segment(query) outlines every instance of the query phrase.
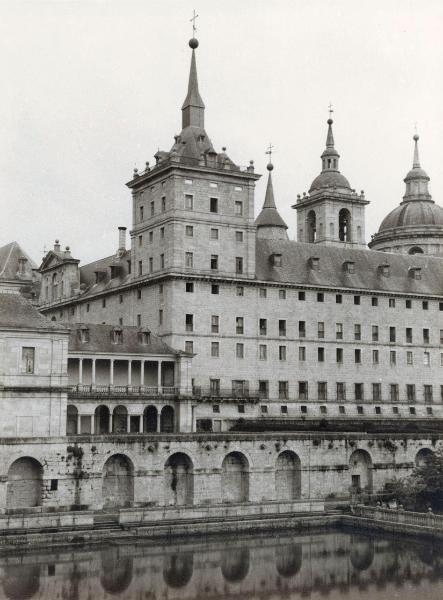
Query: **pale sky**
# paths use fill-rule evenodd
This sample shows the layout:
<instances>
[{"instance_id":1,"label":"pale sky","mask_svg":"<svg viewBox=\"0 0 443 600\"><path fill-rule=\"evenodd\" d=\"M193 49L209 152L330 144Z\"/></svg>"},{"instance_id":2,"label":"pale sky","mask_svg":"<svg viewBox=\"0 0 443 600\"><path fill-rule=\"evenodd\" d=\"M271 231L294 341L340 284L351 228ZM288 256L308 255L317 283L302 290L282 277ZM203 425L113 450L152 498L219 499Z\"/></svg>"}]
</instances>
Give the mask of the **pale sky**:
<instances>
[{"instance_id":1,"label":"pale sky","mask_svg":"<svg viewBox=\"0 0 443 600\"><path fill-rule=\"evenodd\" d=\"M325 145L329 101L333 103L335 143L341 155L340 169L357 191L364 190L371 203L366 210L366 238L376 231L383 217L401 202L404 191L403 179L412 165L414 123L419 128L421 164L431 178L430 188L435 201L443 205L443 2L439 0L374 0L370 3L351 0L228 0L216 3L199 0L0 1L0 67L2 87L0 95L0 246L15 239L39 263L44 246L49 249L57 237L84 263L112 254L117 248L117 226L131 227L131 195L126 186L135 165L141 170L158 149L169 150L181 128L181 105L185 97L189 66L192 9L199 13L197 62L200 91L206 106L206 130L218 152L224 144L233 161L245 166L253 158L257 172L264 174L256 189L256 215L263 203L266 178L266 148L270 141L274 144L274 189L279 210L289 226L289 237L296 238L296 213L290 207L320 171L320 157Z\"/></svg>"}]
</instances>

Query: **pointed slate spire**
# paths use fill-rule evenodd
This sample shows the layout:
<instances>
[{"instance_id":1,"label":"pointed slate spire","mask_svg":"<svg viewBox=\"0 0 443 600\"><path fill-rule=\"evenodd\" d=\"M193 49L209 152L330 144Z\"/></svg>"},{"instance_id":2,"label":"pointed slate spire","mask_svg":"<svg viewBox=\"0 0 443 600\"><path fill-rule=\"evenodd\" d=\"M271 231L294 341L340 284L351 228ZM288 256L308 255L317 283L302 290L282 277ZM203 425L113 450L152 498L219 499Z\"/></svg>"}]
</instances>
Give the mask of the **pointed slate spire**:
<instances>
[{"instance_id":1,"label":"pointed slate spire","mask_svg":"<svg viewBox=\"0 0 443 600\"><path fill-rule=\"evenodd\" d=\"M416 133L413 137L414 143L414 149L413 164L413 168L420 168L420 162L419 158L418 143L419 137Z\"/></svg>"},{"instance_id":2,"label":"pointed slate spire","mask_svg":"<svg viewBox=\"0 0 443 600\"><path fill-rule=\"evenodd\" d=\"M195 53L195 49L198 47L199 43L197 39L193 38L189 42L192 52L187 95L182 106L182 128L190 126L204 128L204 112L205 106L199 92Z\"/></svg>"},{"instance_id":3,"label":"pointed slate spire","mask_svg":"<svg viewBox=\"0 0 443 600\"><path fill-rule=\"evenodd\" d=\"M333 121L332 119L328 119L327 123L328 125L328 130L326 144L326 148L334 148L334 140L332 127Z\"/></svg>"},{"instance_id":4,"label":"pointed slate spire","mask_svg":"<svg viewBox=\"0 0 443 600\"><path fill-rule=\"evenodd\" d=\"M273 166L270 162L267 166L268 173L269 172L264 204L262 209L255 222L257 229L257 237L264 239L288 239L286 231L288 227L280 215L276 207L273 190L272 175Z\"/></svg>"},{"instance_id":5,"label":"pointed slate spire","mask_svg":"<svg viewBox=\"0 0 443 600\"><path fill-rule=\"evenodd\" d=\"M419 138L418 133L413 136L414 143L413 164L413 168L409 171L404 180L406 187L405 195L403 197L403 201L422 200L428 200L432 201L432 197L429 192L428 185L430 178L421 166L419 158L418 142Z\"/></svg>"},{"instance_id":6,"label":"pointed slate spire","mask_svg":"<svg viewBox=\"0 0 443 600\"><path fill-rule=\"evenodd\" d=\"M333 121L330 117L327 121L328 127L327 137L326 142L326 147L321 157L322 161L322 171L331 171L329 170L338 171L339 169L339 154L335 148L333 132L332 127Z\"/></svg>"}]
</instances>

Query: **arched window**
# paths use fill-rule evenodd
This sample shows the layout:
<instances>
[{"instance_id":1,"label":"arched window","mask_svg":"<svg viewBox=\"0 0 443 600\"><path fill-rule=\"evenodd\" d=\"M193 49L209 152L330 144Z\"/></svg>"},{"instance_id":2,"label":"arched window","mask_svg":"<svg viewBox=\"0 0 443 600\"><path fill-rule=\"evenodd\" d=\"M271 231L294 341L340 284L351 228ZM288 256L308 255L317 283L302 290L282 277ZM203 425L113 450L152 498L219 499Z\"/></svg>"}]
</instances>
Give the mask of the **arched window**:
<instances>
[{"instance_id":1,"label":"arched window","mask_svg":"<svg viewBox=\"0 0 443 600\"><path fill-rule=\"evenodd\" d=\"M128 457L122 454L115 454L108 459L103 467L102 480L102 498L104 507L123 507L128 506L133 502L134 496L134 486L133 467L132 463Z\"/></svg>"},{"instance_id":2,"label":"arched window","mask_svg":"<svg viewBox=\"0 0 443 600\"><path fill-rule=\"evenodd\" d=\"M149 406L144 409L143 418L143 430L145 433L150 432L158 432L158 412L155 406Z\"/></svg>"},{"instance_id":3,"label":"arched window","mask_svg":"<svg viewBox=\"0 0 443 600\"><path fill-rule=\"evenodd\" d=\"M72 435L78 433L78 411L75 405L67 405L67 422L66 431L67 435Z\"/></svg>"},{"instance_id":4,"label":"arched window","mask_svg":"<svg viewBox=\"0 0 443 600\"><path fill-rule=\"evenodd\" d=\"M160 421L160 431L164 433L174 433L174 409L170 406L164 406L161 412Z\"/></svg>"},{"instance_id":5,"label":"arched window","mask_svg":"<svg viewBox=\"0 0 443 600\"><path fill-rule=\"evenodd\" d=\"M409 249L408 254L411 255L419 254L423 254L424 252L422 248L418 246L414 246Z\"/></svg>"},{"instance_id":6,"label":"arched window","mask_svg":"<svg viewBox=\"0 0 443 600\"><path fill-rule=\"evenodd\" d=\"M339 212L339 240L343 242L348 242L352 241L351 228L351 215L348 209L343 208Z\"/></svg>"},{"instance_id":7,"label":"arched window","mask_svg":"<svg viewBox=\"0 0 443 600\"><path fill-rule=\"evenodd\" d=\"M112 429L113 433L127 433L127 417L128 413L126 407L120 405L115 408L113 412Z\"/></svg>"},{"instance_id":8,"label":"arched window","mask_svg":"<svg viewBox=\"0 0 443 600\"><path fill-rule=\"evenodd\" d=\"M276 496L278 500L291 500L301 498L301 465L299 457L293 451L284 451L278 456L276 464L275 484L276 486Z\"/></svg>"},{"instance_id":9,"label":"arched window","mask_svg":"<svg viewBox=\"0 0 443 600\"><path fill-rule=\"evenodd\" d=\"M165 504L170 505L191 505L193 502L193 465L191 459L184 453L179 452L170 456L165 463L164 480Z\"/></svg>"},{"instance_id":10,"label":"arched window","mask_svg":"<svg viewBox=\"0 0 443 600\"><path fill-rule=\"evenodd\" d=\"M164 557L163 577L166 584L172 588L180 588L186 586L191 579L193 572L193 554L190 552L182 552L179 554L175 554Z\"/></svg>"},{"instance_id":11,"label":"arched window","mask_svg":"<svg viewBox=\"0 0 443 600\"><path fill-rule=\"evenodd\" d=\"M316 215L315 211L312 210L308 212L307 219L307 242L312 243L314 243L316 239Z\"/></svg>"},{"instance_id":12,"label":"arched window","mask_svg":"<svg viewBox=\"0 0 443 600\"><path fill-rule=\"evenodd\" d=\"M433 451L427 448L423 448L417 452L415 459L415 465L418 467L422 467L427 465L430 459L433 455Z\"/></svg>"},{"instance_id":13,"label":"arched window","mask_svg":"<svg viewBox=\"0 0 443 600\"><path fill-rule=\"evenodd\" d=\"M109 433L110 412L107 406L101 405L95 409L94 424L94 430L96 434L102 434Z\"/></svg>"},{"instance_id":14,"label":"arched window","mask_svg":"<svg viewBox=\"0 0 443 600\"><path fill-rule=\"evenodd\" d=\"M232 583L237 583L242 581L248 574L250 566L250 557L249 548L228 548L223 551L221 565L221 569L224 579Z\"/></svg>"},{"instance_id":15,"label":"arched window","mask_svg":"<svg viewBox=\"0 0 443 600\"><path fill-rule=\"evenodd\" d=\"M42 504L42 487L43 469L41 464L33 458L29 457L23 457L15 461L9 468L7 478L7 495L6 504L7 508L25 508L39 506Z\"/></svg>"},{"instance_id":16,"label":"arched window","mask_svg":"<svg viewBox=\"0 0 443 600\"><path fill-rule=\"evenodd\" d=\"M53 301L57 299L58 297L58 286L57 275L55 272L52 277L52 299Z\"/></svg>"},{"instance_id":17,"label":"arched window","mask_svg":"<svg viewBox=\"0 0 443 600\"><path fill-rule=\"evenodd\" d=\"M354 493L358 493L362 492L372 493L372 460L368 452L364 450L356 450L351 455L349 463L349 468L351 480L351 488Z\"/></svg>"},{"instance_id":18,"label":"arched window","mask_svg":"<svg viewBox=\"0 0 443 600\"><path fill-rule=\"evenodd\" d=\"M236 452L230 452L224 459L222 465L221 485L222 491L222 502L247 502L249 498L249 468L248 461L242 453Z\"/></svg>"}]
</instances>

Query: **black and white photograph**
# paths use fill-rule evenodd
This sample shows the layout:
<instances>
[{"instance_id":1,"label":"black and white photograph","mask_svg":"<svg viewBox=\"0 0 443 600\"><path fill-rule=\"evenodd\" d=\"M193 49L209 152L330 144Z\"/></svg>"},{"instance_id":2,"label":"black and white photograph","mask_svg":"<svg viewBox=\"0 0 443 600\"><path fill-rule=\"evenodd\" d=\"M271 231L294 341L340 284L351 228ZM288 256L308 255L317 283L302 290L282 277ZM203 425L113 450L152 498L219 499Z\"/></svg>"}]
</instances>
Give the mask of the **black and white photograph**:
<instances>
[{"instance_id":1,"label":"black and white photograph","mask_svg":"<svg viewBox=\"0 0 443 600\"><path fill-rule=\"evenodd\" d=\"M0 0L0 600L343 600L442 600L443 588L443 5L442 0L226 0L216 3L199 0Z\"/></svg>"}]
</instances>

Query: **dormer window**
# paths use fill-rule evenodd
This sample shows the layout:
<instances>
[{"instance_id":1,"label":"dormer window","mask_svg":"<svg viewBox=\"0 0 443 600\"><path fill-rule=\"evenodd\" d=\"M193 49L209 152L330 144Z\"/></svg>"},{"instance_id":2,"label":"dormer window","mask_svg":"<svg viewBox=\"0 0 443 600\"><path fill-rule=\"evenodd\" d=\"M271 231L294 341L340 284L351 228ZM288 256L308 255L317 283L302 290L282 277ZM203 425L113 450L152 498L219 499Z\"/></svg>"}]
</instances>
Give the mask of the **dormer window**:
<instances>
[{"instance_id":1,"label":"dormer window","mask_svg":"<svg viewBox=\"0 0 443 600\"><path fill-rule=\"evenodd\" d=\"M320 270L320 259L317 257L311 257L309 260L309 264L311 269L316 271Z\"/></svg>"},{"instance_id":2,"label":"dormer window","mask_svg":"<svg viewBox=\"0 0 443 600\"><path fill-rule=\"evenodd\" d=\"M421 280L421 267L411 267L409 270L409 276L414 279L417 280Z\"/></svg>"},{"instance_id":3,"label":"dormer window","mask_svg":"<svg viewBox=\"0 0 443 600\"><path fill-rule=\"evenodd\" d=\"M117 277L119 273L120 268L119 265L111 265L110 268L110 275L111 279L113 279Z\"/></svg>"},{"instance_id":4,"label":"dormer window","mask_svg":"<svg viewBox=\"0 0 443 600\"><path fill-rule=\"evenodd\" d=\"M355 262L351 261L345 261L343 264L343 271L349 274L354 274L355 272Z\"/></svg>"},{"instance_id":5,"label":"dormer window","mask_svg":"<svg viewBox=\"0 0 443 600\"><path fill-rule=\"evenodd\" d=\"M271 264L276 267L281 267L282 265L282 254L280 253L272 253L270 257Z\"/></svg>"},{"instance_id":6,"label":"dormer window","mask_svg":"<svg viewBox=\"0 0 443 600\"><path fill-rule=\"evenodd\" d=\"M112 343L117 344L122 344L123 342L123 332L121 328L117 327L112 330L111 335L111 339Z\"/></svg>"},{"instance_id":7,"label":"dormer window","mask_svg":"<svg viewBox=\"0 0 443 600\"><path fill-rule=\"evenodd\" d=\"M139 340L141 344L145 345L149 345L150 343L150 337L151 333L150 330L145 328L146 329L141 329L139 332Z\"/></svg>"},{"instance_id":8,"label":"dormer window","mask_svg":"<svg viewBox=\"0 0 443 600\"><path fill-rule=\"evenodd\" d=\"M379 270L380 274L385 277L389 277L390 275L390 265L386 263L385 263L381 265L380 264Z\"/></svg>"},{"instance_id":9,"label":"dormer window","mask_svg":"<svg viewBox=\"0 0 443 600\"><path fill-rule=\"evenodd\" d=\"M82 328L78 329L78 338L81 343L86 343L90 341L89 328L85 327L80 327Z\"/></svg>"}]
</instances>

